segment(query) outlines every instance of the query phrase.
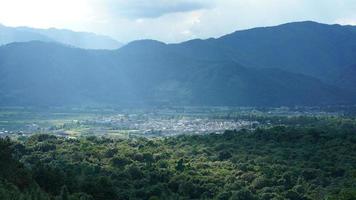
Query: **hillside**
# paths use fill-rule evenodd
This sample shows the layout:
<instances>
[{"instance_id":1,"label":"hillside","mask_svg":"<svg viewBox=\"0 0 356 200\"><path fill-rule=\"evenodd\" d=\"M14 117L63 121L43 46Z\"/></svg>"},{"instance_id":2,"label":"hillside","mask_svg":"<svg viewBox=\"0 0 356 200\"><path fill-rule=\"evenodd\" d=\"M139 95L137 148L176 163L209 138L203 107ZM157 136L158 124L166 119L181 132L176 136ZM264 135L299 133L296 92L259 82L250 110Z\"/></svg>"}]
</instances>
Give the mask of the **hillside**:
<instances>
[{"instance_id":1,"label":"hillside","mask_svg":"<svg viewBox=\"0 0 356 200\"><path fill-rule=\"evenodd\" d=\"M1 87L0 105L49 105L104 104L127 105L191 105L222 106L276 106L350 104L355 103L355 85L356 41L355 28L350 26L328 25L311 22L300 22L271 27L254 29L236 32L217 39L193 40L178 44L167 44L152 40L134 41L117 50L87 50L74 48L51 42L36 42L14 43L0 47L0 78Z\"/></svg>"},{"instance_id":2,"label":"hillside","mask_svg":"<svg viewBox=\"0 0 356 200\"><path fill-rule=\"evenodd\" d=\"M344 103L348 101L347 94L335 87L327 85L316 79L308 76L295 74L277 69L254 69L244 67L234 62L209 62L185 58L179 55L168 53L164 54L153 52L148 53L136 51L130 53L129 48L125 53L109 51L89 51L67 47L51 43L31 42L29 43L14 43L0 48L1 90L2 95L0 101L2 105L58 105L90 103L145 105L257 105L265 106L276 105L304 105Z\"/></svg>"},{"instance_id":3,"label":"hillside","mask_svg":"<svg viewBox=\"0 0 356 200\"><path fill-rule=\"evenodd\" d=\"M7 27L0 24L0 45L7 44L14 42L42 41L48 42L49 41L56 42L85 49L116 49L122 46L121 43L107 36L99 35L91 33L85 32L75 32L70 30L50 28L51 29L40 29L25 27Z\"/></svg>"},{"instance_id":4,"label":"hillside","mask_svg":"<svg viewBox=\"0 0 356 200\"><path fill-rule=\"evenodd\" d=\"M330 25L307 21L308 22L298 22L280 25L280 26L257 28L235 32L216 39L200 40L187 41L181 45L176 45L179 51L188 52L194 54L198 57L206 59L223 60L232 60L238 62L247 67L264 68L277 68L292 72L313 76L331 84L341 83L337 85L348 89L354 89L348 85L338 82L338 77L344 75L346 68L356 65L356 28L352 26Z\"/></svg>"}]
</instances>

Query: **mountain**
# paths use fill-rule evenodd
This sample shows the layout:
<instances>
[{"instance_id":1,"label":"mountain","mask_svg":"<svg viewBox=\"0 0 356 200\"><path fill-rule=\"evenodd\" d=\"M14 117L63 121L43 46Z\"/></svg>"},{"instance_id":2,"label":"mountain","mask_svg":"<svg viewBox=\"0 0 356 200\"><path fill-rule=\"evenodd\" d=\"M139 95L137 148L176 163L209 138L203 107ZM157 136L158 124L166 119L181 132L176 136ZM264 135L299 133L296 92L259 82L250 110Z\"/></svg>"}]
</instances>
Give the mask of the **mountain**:
<instances>
[{"instance_id":1,"label":"mountain","mask_svg":"<svg viewBox=\"0 0 356 200\"><path fill-rule=\"evenodd\" d=\"M125 105L224 105L232 106L249 105L269 106L288 105L318 105L338 103L344 103L348 100L348 96L337 88L323 83L317 79L303 75L288 72L278 69L260 69L246 68L232 61L216 62L187 59L179 55L163 51L167 45L152 41L142 41L135 44L131 44L118 51L98 51L73 48L54 43L35 42L23 43L15 43L0 47L0 74L2 74L0 81L0 104L5 105L68 105L97 103ZM133 51L141 45L154 47L157 51Z\"/></svg>"},{"instance_id":2,"label":"mountain","mask_svg":"<svg viewBox=\"0 0 356 200\"><path fill-rule=\"evenodd\" d=\"M51 29L39 29L24 27L7 27L0 24L0 45L15 42L22 42L35 41L35 40L48 42L49 41L61 43L85 49L119 49L122 45L121 43L107 36L99 35L93 33L81 32L75 32L70 30L50 28Z\"/></svg>"},{"instance_id":3,"label":"mountain","mask_svg":"<svg viewBox=\"0 0 356 200\"><path fill-rule=\"evenodd\" d=\"M356 55L354 43L354 27L350 26L328 25L311 22L298 22L278 26L239 31L216 39L200 40L193 40L177 44L166 44L162 42L151 40L134 41L116 50L88 50L71 47L57 43L36 41L12 43L0 47L0 105L37 105L39 106L91 104L142 105L244 106L275 106L353 104L356 102L355 79L353 74L356 73L354 62Z\"/></svg>"},{"instance_id":4,"label":"mountain","mask_svg":"<svg viewBox=\"0 0 356 200\"><path fill-rule=\"evenodd\" d=\"M34 32L30 32L19 30L15 29L17 28L13 28L2 26L0 23L0 45L6 44L14 42L25 42L34 40L43 41L53 41L54 43L54 40L44 35Z\"/></svg>"},{"instance_id":5,"label":"mountain","mask_svg":"<svg viewBox=\"0 0 356 200\"><path fill-rule=\"evenodd\" d=\"M196 40L188 41L182 44L178 44L179 51L189 53L193 53L203 59L218 60L232 60L238 62L244 66L258 68L278 68L283 70L312 76L322 80L327 83L334 84L345 89L354 90L353 85L338 80L340 76L345 76L344 72L356 72L349 67L356 66L356 27L352 26L330 25L307 21L305 22L295 22L272 27L267 27L257 28L235 32L216 39L200 40Z\"/></svg>"}]
</instances>

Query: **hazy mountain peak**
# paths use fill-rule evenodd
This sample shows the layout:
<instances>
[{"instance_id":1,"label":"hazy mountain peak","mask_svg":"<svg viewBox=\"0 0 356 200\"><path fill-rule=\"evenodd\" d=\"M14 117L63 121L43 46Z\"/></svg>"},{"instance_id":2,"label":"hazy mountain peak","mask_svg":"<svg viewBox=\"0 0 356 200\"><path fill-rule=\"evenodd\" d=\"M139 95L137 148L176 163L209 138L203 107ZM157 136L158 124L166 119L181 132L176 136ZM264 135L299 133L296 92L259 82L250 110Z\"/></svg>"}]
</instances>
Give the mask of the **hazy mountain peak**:
<instances>
[{"instance_id":1,"label":"hazy mountain peak","mask_svg":"<svg viewBox=\"0 0 356 200\"><path fill-rule=\"evenodd\" d=\"M132 51L143 51L151 49L158 49L166 47L168 45L165 43L160 41L148 39L143 39L145 40L136 40L131 42L126 45L125 45L118 50L121 52L134 50Z\"/></svg>"},{"instance_id":2,"label":"hazy mountain peak","mask_svg":"<svg viewBox=\"0 0 356 200\"><path fill-rule=\"evenodd\" d=\"M119 49L122 45L121 43L115 40L110 37L93 33L83 32L77 32L65 29L50 28L48 29L41 29L25 27L12 27L0 26L0 44L5 44L13 42L25 42L33 40L50 41L54 41L65 44L85 49Z\"/></svg>"},{"instance_id":3,"label":"hazy mountain peak","mask_svg":"<svg viewBox=\"0 0 356 200\"><path fill-rule=\"evenodd\" d=\"M62 48L67 50L70 49L78 49L78 47L76 47L69 45L53 41L48 41L34 40L30 40L32 41L22 42L14 42L3 45L4 48L8 47L11 48L23 47L28 48L45 48L49 49L58 48Z\"/></svg>"},{"instance_id":4,"label":"hazy mountain peak","mask_svg":"<svg viewBox=\"0 0 356 200\"><path fill-rule=\"evenodd\" d=\"M268 30L278 31L281 30L285 30L289 28L291 28L294 30L303 30L307 29L311 31L313 31L313 27L316 28L322 28L327 29L335 27L335 28L338 27L344 28L350 26L345 26L338 24L333 24L333 25L321 23L313 21L301 21L297 22L291 22L278 25L274 26L259 27L248 29L242 30L238 30L226 35L225 35L220 38L224 38L232 36L239 34L250 32L255 32L257 31L262 32Z\"/></svg>"},{"instance_id":5,"label":"hazy mountain peak","mask_svg":"<svg viewBox=\"0 0 356 200\"><path fill-rule=\"evenodd\" d=\"M131 46L135 46L139 45L144 46L165 46L166 44L166 43L156 40L148 39L144 39L142 40L136 40L131 42L124 46L127 46L125 47Z\"/></svg>"}]
</instances>

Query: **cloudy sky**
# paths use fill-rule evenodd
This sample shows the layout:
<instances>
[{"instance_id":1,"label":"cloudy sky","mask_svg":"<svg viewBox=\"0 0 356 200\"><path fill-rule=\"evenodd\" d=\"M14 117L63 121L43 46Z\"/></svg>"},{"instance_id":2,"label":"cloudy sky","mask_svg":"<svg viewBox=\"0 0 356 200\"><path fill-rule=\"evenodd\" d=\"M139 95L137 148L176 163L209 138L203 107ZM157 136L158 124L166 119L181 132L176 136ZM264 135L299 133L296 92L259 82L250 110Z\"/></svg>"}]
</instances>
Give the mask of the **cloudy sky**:
<instances>
[{"instance_id":1,"label":"cloudy sky","mask_svg":"<svg viewBox=\"0 0 356 200\"><path fill-rule=\"evenodd\" d=\"M0 0L0 23L9 26L27 26L39 28L47 28L51 27L71 29L78 31L88 31L108 35L122 42L127 42L137 39L155 39L171 43L196 38L202 38L217 37L238 30L254 27L275 25L288 22L310 20L332 24L336 23L356 25L356 0Z\"/></svg>"}]
</instances>

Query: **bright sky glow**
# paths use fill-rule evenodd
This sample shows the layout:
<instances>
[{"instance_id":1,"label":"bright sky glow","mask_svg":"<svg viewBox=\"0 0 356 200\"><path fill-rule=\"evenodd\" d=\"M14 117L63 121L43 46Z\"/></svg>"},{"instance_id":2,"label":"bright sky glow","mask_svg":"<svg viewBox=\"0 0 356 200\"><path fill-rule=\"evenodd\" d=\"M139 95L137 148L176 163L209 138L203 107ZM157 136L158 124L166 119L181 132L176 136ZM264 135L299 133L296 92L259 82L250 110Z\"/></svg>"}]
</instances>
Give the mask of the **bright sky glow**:
<instances>
[{"instance_id":1,"label":"bright sky glow","mask_svg":"<svg viewBox=\"0 0 356 200\"><path fill-rule=\"evenodd\" d=\"M126 42L137 39L155 39L167 42L177 42L195 38L217 37L237 30L260 26L274 25L294 21L312 20L331 24L336 23L356 25L356 0L0 0L0 23L9 26L26 26L40 28L48 28L53 27L71 29L77 31L88 31L108 35L120 41Z\"/></svg>"}]
</instances>

